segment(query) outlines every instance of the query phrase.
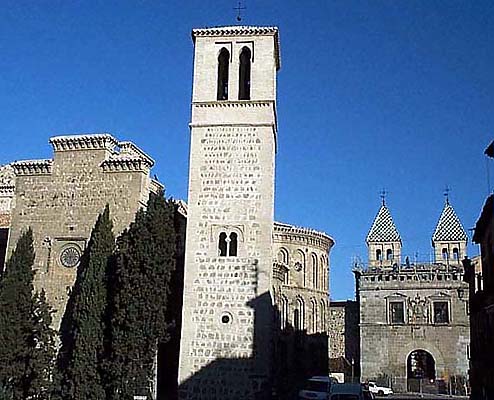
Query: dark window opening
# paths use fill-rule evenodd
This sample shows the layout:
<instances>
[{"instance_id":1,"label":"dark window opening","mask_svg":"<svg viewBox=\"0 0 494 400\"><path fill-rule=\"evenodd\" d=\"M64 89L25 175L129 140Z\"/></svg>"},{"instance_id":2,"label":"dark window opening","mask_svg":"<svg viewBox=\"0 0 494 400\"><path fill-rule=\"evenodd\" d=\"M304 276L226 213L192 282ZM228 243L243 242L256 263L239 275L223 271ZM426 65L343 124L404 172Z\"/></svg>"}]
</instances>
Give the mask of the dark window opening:
<instances>
[{"instance_id":1,"label":"dark window opening","mask_svg":"<svg viewBox=\"0 0 494 400\"><path fill-rule=\"evenodd\" d=\"M222 48L219 54L218 59L218 70L217 93L217 100L228 100L228 90L229 68L230 56L228 50L224 48Z\"/></svg>"},{"instance_id":2,"label":"dark window opening","mask_svg":"<svg viewBox=\"0 0 494 400\"><path fill-rule=\"evenodd\" d=\"M293 322L295 329L301 330L300 323L300 313L298 309L295 309L294 311L293 318Z\"/></svg>"},{"instance_id":3,"label":"dark window opening","mask_svg":"<svg viewBox=\"0 0 494 400\"><path fill-rule=\"evenodd\" d=\"M225 232L221 232L219 236L219 243L218 247L219 251L219 256L226 256L227 254L227 244L226 240L227 236Z\"/></svg>"},{"instance_id":4,"label":"dark window opening","mask_svg":"<svg viewBox=\"0 0 494 400\"><path fill-rule=\"evenodd\" d=\"M400 301L401 302L390 302L390 322L393 324L404 324L405 321L404 316L404 303Z\"/></svg>"},{"instance_id":5,"label":"dark window opening","mask_svg":"<svg viewBox=\"0 0 494 400\"><path fill-rule=\"evenodd\" d=\"M237 256L237 246L238 248L237 241L238 236L236 232L232 232L230 235L229 240L230 238L229 249L229 256Z\"/></svg>"},{"instance_id":6,"label":"dark window opening","mask_svg":"<svg viewBox=\"0 0 494 400\"><path fill-rule=\"evenodd\" d=\"M442 258L443 260L447 260L448 258L448 252L447 248L443 248L442 251Z\"/></svg>"},{"instance_id":7,"label":"dark window opening","mask_svg":"<svg viewBox=\"0 0 494 400\"><path fill-rule=\"evenodd\" d=\"M250 94L251 72L251 53L250 48L244 47L241 52L240 56L239 79L239 100L250 100Z\"/></svg>"},{"instance_id":8,"label":"dark window opening","mask_svg":"<svg viewBox=\"0 0 494 400\"><path fill-rule=\"evenodd\" d=\"M393 251L390 249L389 248L386 252L386 260L392 260L393 258Z\"/></svg>"},{"instance_id":9,"label":"dark window opening","mask_svg":"<svg viewBox=\"0 0 494 400\"><path fill-rule=\"evenodd\" d=\"M437 301L439 302L434 302L433 306L434 316L434 323L437 324L445 324L449 323L449 311L448 302L446 301Z\"/></svg>"},{"instance_id":10,"label":"dark window opening","mask_svg":"<svg viewBox=\"0 0 494 400\"><path fill-rule=\"evenodd\" d=\"M458 248L454 248L453 251L453 259L455 260L459 260L459 252Z\"/></svg>"},{"instance_id":11,"label":"dark window opening","mask_svg":"<svg viewBox=\"0 0 494 400\"><path fill-rule=\"evenodd\" d=\"M376 252L376 260L381 261L382 261L382 251L379 249L377 249Z\"/></svg>"}]
</instances>

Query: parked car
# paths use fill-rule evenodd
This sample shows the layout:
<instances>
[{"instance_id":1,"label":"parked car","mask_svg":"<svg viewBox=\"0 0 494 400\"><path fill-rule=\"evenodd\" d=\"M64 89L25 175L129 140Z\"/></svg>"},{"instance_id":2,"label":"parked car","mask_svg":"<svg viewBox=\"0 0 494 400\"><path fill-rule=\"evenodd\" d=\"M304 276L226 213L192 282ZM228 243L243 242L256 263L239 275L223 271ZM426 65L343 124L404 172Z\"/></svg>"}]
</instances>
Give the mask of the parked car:
<instances>
[{"instance_id":1,"label":"parked car","mask_svg":"<svg viewBox=\"0 0 494 400\"><path fill-rule=\"evenodd\" d=\"M378 396L385 396L393 394L393 390L391 388L377 385L375 382L369 382L368 385L369 391L374 394Z\"/></svg>"},{"instance_id":2,"label":"parked car","mask_svg":"<svg viewBox=\"0 0 494 400\"><path fill-rule=\"evenodd\" d=\"M364 396L363 389L361 384L349 383L343 383L341 384L335 384L331 386L329 400L367 400Z\"/></svg>"},{"instance_id":3,"label":"parked car","mask_svg":"<svg viewBox=\"0 0 494 400\"><path fill-rule=\"evenodd\" d=\"M299 391L298 396L298 400L327 400L331 385L333 379L327 376L313 376L306 381L302 390Z\"/></svg>"}]
</instances>

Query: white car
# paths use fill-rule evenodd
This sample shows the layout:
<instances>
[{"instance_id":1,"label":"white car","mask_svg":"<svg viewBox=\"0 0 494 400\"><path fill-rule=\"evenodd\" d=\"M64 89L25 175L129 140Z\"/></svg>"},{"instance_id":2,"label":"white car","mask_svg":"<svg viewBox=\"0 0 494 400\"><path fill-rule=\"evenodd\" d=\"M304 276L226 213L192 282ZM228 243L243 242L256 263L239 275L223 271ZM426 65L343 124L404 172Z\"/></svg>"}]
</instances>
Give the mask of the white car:
<instances>
[{"instance_id":1,"label":"white car","mask_svg":"<svg viewBox=\"0 0 494 400\"><path fill-rule=\"evenodd\" d=\"M372 393L378 396L385 396L393 394L393 390L391 388L383 386L379 386L374 382L370 382L368 383L369 391Z\"/></svg>"},{"instance_id":2,"label":"white car","mask_svg":"<svg viewBox=\"0 0 494 400\"><path fill-rule=\"evenodd\" d=\"M327 400L332 381L330 377L326 376L313 376L306 381L302 390L299 391L298 396L298 400Z\"/></svg>"}]
</instances>

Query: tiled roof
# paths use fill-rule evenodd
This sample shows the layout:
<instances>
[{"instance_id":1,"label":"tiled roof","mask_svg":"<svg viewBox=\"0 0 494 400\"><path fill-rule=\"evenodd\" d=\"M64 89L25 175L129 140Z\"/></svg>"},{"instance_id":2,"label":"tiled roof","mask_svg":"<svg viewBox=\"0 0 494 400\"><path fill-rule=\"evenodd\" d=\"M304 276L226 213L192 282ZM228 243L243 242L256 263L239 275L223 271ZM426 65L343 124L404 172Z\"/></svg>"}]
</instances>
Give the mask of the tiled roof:
<instances>
[{"instance_id":1,"label":"tiled roof","mask_svg":"<svg viewBox=\"0 0 494 400\"><path fill-rule=\"evenodd\" d=\"M467 241L468 237L465 230L462 225L452 206L451 206L447 200L443 209L437 225L433 234L432 239L433 242L442 241Z\"/></svg>"},{"instance_id":2,"label":"tiled roof","mask_svg":"<svg viewBox=\"0 0 494 400\"><path fill-rule=\"evenodd\" d=\"M385 204L383 204L380 209L376 217L368 234L366 239L367 243L372 242L391 242L400 241L401 243L401 238L396 227L389 211Z\"/></svg>"}]
</instances>

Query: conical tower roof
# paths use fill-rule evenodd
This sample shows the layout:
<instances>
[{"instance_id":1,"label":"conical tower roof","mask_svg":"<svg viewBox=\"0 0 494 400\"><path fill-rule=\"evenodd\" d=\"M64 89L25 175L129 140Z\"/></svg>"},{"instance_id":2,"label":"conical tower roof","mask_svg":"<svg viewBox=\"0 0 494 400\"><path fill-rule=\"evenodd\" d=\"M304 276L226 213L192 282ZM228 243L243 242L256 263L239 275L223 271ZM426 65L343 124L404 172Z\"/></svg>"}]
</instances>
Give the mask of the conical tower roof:
<instances>
[{"instance_id":1,"label":"conical tower roof","mask_svg":"<svg viewBox=\"0 0 494 400\"><path fill-rule=\"evenodd\" d=\"M367 243L372 242L394 242L398 241L401 242L401 238L399 233L395 225L391 215L387 206L383 203L374 221L368 234L366 239Z\"/></svg>"},{"instance_id":2,"label":"conical tower roof","mask_svg":"<svg viewBox=\"0 0 494 400\"><path fill-rule=\"evenodd\" d=\"M432 238L433 244L434 242L451 241L467 241L468 237L464 228L450 203L447 199L445 204L434 232Z\"/></svg>"}]
</instances>

